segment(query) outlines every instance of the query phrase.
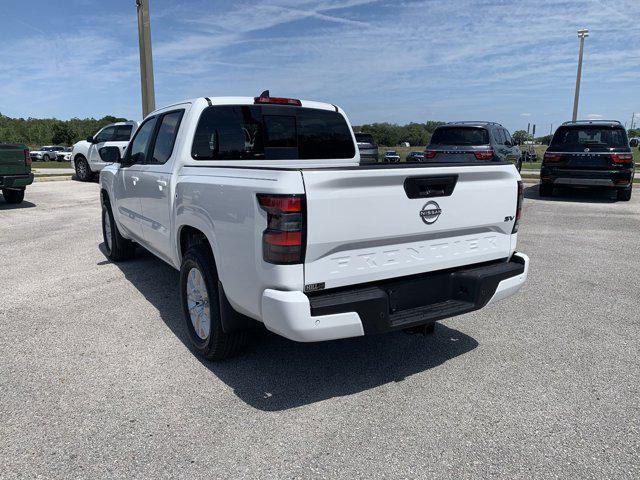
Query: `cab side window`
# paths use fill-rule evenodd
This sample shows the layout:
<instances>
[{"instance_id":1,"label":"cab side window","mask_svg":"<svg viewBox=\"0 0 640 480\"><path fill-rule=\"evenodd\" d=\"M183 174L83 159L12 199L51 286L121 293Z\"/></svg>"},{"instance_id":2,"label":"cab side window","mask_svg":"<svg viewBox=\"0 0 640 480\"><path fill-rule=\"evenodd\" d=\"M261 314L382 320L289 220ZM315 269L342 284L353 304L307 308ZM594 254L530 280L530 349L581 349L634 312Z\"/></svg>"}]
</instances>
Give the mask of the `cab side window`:
<instances>
[{"instance_id":1,"label":"cab side window","mask_svg":"<svg viewBox=\"0 0 640 480\"><path fill-rule=\"evenodd\" d=\"M128 155L131 159L130 163L141 164L145 163L147 150L155 128L157 118L153 117L145 121L137 131L131 143Z\"/></svg>"},{"instance_id":2,"label":"cab side window","mask_svg":"<svg viewBox=\"0 0 640 480\"><path fill-rule=\"evenodd\" d=\"M114 126L108 126L110 127L106 127L97 134L95 138L96 143L100 143L109 141L113 141L115 134L116 127Z\"/></svg>"}]
</instances>

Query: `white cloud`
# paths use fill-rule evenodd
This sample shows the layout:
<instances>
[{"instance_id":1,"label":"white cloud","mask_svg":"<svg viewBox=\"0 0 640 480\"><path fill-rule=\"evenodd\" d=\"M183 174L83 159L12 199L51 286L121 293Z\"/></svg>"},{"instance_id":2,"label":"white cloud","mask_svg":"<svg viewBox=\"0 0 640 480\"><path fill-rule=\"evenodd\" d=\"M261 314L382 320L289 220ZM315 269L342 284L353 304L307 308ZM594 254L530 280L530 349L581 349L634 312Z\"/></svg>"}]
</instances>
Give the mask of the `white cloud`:
<instances>
[{"instance_id":1,"label":"white cloud","mask_svg":"<svg viewBox=\"0 0 640 480\"><path fill-rule=\"evenodd\" d=\"M597 120L602 119L605 117L603 116L604 115L591 113L587 115L587 119L592 120Z\"/></svg>"},{"instance_id":2,"label":"white cloud","mask_svg":"<svg viewBox=\"0 0 640 480\"><path fill-rule=\"evenodd\" d=\"M526 113L521 113L520 116L525 117L530 117L531 115L531 113L525 112Z\"/></svg>"}]
</instances>

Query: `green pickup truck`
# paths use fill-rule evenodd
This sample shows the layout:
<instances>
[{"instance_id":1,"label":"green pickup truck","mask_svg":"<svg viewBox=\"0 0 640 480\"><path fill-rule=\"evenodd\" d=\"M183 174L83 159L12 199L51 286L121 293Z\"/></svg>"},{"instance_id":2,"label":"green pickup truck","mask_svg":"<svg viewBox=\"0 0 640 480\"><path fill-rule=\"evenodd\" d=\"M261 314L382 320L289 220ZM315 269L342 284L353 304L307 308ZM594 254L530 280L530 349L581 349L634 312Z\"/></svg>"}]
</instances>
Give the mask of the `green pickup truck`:
<instances>
[{"instance_id":1,"label":"green pickup truck","mask_svg":"<svg viewBox=\"0 0 640 480\"><path fill-rule=\"evenodd\" d=\"M10 144L0 143L0 189L7 203L17 204L23 201L25 192L25 188L33 182L33 174L31 171L31 160L28 149L25 145L19 144Z\"/></svg>"}]
</instances>

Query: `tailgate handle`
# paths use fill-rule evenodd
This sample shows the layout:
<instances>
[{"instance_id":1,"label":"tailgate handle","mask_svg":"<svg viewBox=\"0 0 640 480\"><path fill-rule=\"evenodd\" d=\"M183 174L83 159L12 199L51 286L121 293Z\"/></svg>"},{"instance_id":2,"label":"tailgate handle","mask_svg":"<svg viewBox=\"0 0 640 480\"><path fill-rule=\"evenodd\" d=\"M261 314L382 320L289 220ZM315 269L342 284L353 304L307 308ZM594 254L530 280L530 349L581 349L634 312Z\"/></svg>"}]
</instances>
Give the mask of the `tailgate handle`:
<instances>
[{"instance_id":1,"label":"tailgate handle","mask_svg":"<svg viewBox=\"0 0 640 480\"><path fill-rule=\"evenodd\" d=\"M406 178L404 182L404 189L409 199L424 198L450 196L454 190L458 177L457 175L452 175L448 176L413 177Z\"/></svg>"}]
</instances>

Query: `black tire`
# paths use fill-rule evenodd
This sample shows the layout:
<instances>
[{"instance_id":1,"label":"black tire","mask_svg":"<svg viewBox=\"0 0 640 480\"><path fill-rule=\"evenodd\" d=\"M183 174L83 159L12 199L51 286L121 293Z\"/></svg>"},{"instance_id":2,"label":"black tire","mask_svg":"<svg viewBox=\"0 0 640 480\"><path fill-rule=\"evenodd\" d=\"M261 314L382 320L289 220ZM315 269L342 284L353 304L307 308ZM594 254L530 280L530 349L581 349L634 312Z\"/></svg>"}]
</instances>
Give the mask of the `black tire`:
<instances>
[{"instance_id":1,"label":"black tire","mask_svg":"<svg viewBox=\"0 0 640 480\"><path fill-rule=\"evenodd\" d=\"M222 360L233 356L244 346L247 335L246 331L227 333L223 331L221 319L217 271L213 255L208 244L200 243L190 246L183 257L180 272L180 289L184 323L193 348L200 354L210 360ZM189 274L194 269L198 270L206 287L207 299L203 300L206 308L206 303L208 299L210 325L208 334L204 339L196 332L192 321L188 303L188 294L187 289Z\"/></svg>"},{"instance_id":2,"label":"black tire","mask_svg":"<svg viewBox=\"0 0 640 480\"><path fill-rule=\"evenodd\" d=\"M551 184L540 183L539 188L539 196L542 197L549 197L553 196L553 185Z\"/></svg>"},{"instance_id":3,"label":"black tire","mask_svg":"<svg viewBox=\"0 0 640 480\"><path fill-rule=\"evenodd\" d=\"M46 162L50 161L50 159L49 155L45 154L43 157L42 161Z\"/></svg>"},{"instance_id":4,"label":"black tire","mask_svg":"<svg viewBox=\"0 0 640 480\"><path fill-rule=\"evenodd\" d=\"M109 203L104 201L102 209L102 228L105 250L109 259L115 262L132 259L135 255L136 244L130 240L123 237L120 233L114 220L113 214ZM109 222L110 228L107 228L107 221Z\"/></svg>"},{"instance_id":5,"label":"black tire","mask_svg":"<svg viewBox=\"0 0 640 480\"><path fill-rule=\"evenodd\" d=\"M24 188L22 189L3 189L2 192L6 202L10 204L19 204L24 200L25 190Z\"/></svg>"},{"instance_id":6,"label":"black tire","mask_svg":"<svg viewBox=\"0 0 640 480\"><path fill-rule=\"evenodd\" d=\"M629 187L625 189L622 189L617 191L617 199L620 201L628 201L631 199L632 193L632 186Z\"/></svg>"},{"instance_id":7,"label":"black tire","mask_svg":"<svg viewBox=\"0 0 640 480\"><path fill-rule=\"evenodd\" d=\"M93 174L90 169L87 160L82 156L78 156L75 160L75 164L76 176L79 181L87 182L91 180L93 176Z\"/></svg>"}]
</instances>

